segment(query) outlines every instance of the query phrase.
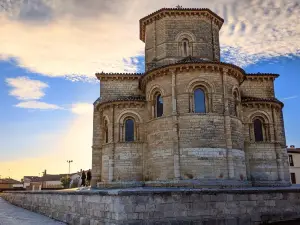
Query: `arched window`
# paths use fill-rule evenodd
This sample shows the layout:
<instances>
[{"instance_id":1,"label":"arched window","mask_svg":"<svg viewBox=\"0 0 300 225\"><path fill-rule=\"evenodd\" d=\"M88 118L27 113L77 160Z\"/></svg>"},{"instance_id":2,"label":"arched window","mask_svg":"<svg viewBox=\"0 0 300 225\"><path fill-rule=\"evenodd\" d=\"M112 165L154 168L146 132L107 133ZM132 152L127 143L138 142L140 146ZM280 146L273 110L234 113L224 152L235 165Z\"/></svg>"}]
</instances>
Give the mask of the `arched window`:
<instances>
[{"instance_id":1,"label":"arched window","mask_svg":"<svg viewBox=\"0 0 300 225\"><path fill-rule=\"evenodd\" d=\"M130 118L126 120L125 123L125 142L133 142L134 140L134 120Z\"/></svg>"},{"instance_id":2,"label":"arched window","mask_svg":"<svg viewBox=\"0 0 300 225\"><path fill-rule=\"evenodd\" d=\"M108 123L106 119L104 122L104 139L105 143L108 143Z\"/></svg>"},{"instance_id":3,"label":"arched window","mask_svg":"<svg viewBox=\"0 0 300 225\"><path fill-rule=\"evenodd\" d=\"M183 47L182 52L184 57L188 56L189 54L189 50L188 52L189 47L189 43L188 39L184 38L182 41L182 49Z\"/></svg>"},{"instance_id":4,"label":"arched window","mask_svg":"<svg viewBox=\"0 0 300 225\"><path fill-rule=\"evenodd\" d=\"M161 117L163 114L163 100L161 94L158 93L155 98L155 113L154 111L155 117Z\"/></svg>"},{"instance_id":5,"label":"arched window","mask_svg":"<svg viewBox=\"0 0 300 225\"><path fill-rule=\"evenodd\" d=\"M196 88L194 91L194 112L197 113L204 113L206 112L205 99L205 95L204 91L200 88Z\"/></svg>"},{"instance_id":6,"label":"arched window","mask_svg":"<svg viewBox=\"0 0 300 225\"><path fill-rule=\"evenodd\" d=\"M264 140L263 133L263 125L261 120L259 119L255 119L253 123L254 123L254 130L255 140L256 142L260 142Z\"/></svg>"}]
</instances>

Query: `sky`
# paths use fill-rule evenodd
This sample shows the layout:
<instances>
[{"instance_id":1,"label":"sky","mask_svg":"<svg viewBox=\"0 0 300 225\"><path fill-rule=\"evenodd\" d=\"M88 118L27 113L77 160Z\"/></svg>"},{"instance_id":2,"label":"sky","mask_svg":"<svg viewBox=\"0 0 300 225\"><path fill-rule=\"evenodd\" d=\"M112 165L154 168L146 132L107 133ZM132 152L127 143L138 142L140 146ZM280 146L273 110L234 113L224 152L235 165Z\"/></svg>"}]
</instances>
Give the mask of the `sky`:
<instances>
[{"instance_id":1,"label":"sky","mask_svg":"<svg viewBox=\"0 0 300 225\"><path fill-rule=\"evenodd\" d=\"M129 0L0 0L0 171L0 176L20 179L24 176L38 175L46 169L49 174L68 173L68 160L74 160L71 164L71 172L91 168L92 124L93 103L99 96L100 86L95 77L95 72L144 72L144 43L139 40L139 19L161 8L174 7L179 4L185 8L209 8L226 20L220 32L221 55L222 61L238 65L250 73L261 72L279 73L280 77L275 82L276 97L284 103L284 116L287 145L300 146L299 130L300 126L300 76L300 0Z\"/></svg>"}]
</instances>

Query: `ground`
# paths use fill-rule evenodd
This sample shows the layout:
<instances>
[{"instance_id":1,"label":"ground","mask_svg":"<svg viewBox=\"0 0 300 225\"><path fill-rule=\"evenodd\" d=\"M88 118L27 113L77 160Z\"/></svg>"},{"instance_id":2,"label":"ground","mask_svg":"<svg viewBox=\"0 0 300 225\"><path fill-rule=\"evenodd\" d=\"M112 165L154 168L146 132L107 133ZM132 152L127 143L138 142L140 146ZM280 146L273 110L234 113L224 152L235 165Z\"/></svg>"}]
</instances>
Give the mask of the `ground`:
<instances>
[{"instance_id":1,"label":"ground","mask_svg":"<svg viewBox=\"0 0 300 225\"><path fill-rule=\"evenodd\" d=\"M0 199L0 225L20 225L18 224L27 225L37 224L50 225L63 225L66 223L59 222L42 215L38 214L10 204L1 198Z\"/></svg>"}]
</instances>

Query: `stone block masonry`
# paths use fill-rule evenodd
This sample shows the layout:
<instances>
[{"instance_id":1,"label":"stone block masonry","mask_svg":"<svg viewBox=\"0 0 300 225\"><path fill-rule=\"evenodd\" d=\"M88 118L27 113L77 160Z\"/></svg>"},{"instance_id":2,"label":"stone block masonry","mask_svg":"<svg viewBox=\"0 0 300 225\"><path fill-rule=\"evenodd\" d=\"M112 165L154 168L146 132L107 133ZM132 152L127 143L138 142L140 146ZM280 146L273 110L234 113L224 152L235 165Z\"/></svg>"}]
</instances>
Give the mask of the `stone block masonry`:
<instances>
[{"instance_id":1,"label":"stone block masonry","mask_svg":"<svg viewBox=\"0 0 300 225\"><path fill-rule=\"evenodd\" d=\"M4 192L1 197L13 204L48 216L55 219L68 223L68 224L93 225L150 224L186 224L237 225L252 225L292 220L300 218L300 189L288 187L286 188L258 188L236 189L196 189L174 188L138 188L83 191L63 192L54 191L46 192Z\"/></svg>"}]
</instances>

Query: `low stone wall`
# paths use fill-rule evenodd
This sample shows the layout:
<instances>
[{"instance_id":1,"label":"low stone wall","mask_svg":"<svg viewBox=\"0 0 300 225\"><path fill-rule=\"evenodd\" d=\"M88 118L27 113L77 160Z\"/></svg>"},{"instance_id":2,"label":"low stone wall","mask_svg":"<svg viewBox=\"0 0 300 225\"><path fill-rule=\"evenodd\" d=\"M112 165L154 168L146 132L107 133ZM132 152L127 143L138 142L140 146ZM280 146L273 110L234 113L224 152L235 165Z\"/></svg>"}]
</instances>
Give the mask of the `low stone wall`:
<instances>
[{"instance_id":1,"label":"low stone wall","mask_svg":"<svg viewBox=\"0 0 300 225\"><path fill-rule=\"evenodd\" d=\"M111 225L130 224L134 225L141 224L184 224L219 225L255 225L267 222L285 221L300 218L300 189L292 188L286 188L274 189L270 188L224 189L204 189L164 188L159 188L155 189L151 188L137 188L91 191L75 191L71 192L59 191L19 192L5 192L0 195L2 197L13 204L48 216L55 219L71 224L90 225Z\"/></svg>"}]
</instances>

